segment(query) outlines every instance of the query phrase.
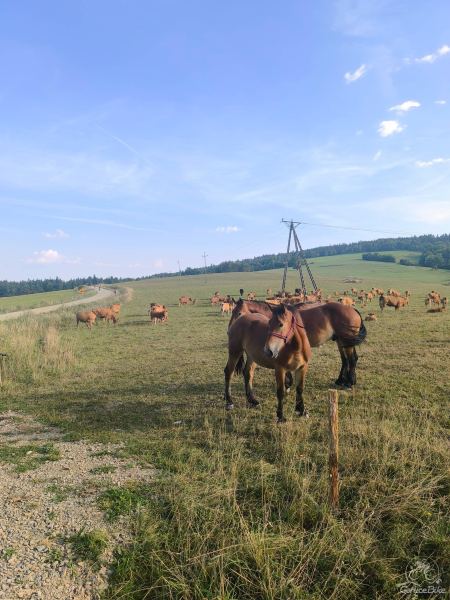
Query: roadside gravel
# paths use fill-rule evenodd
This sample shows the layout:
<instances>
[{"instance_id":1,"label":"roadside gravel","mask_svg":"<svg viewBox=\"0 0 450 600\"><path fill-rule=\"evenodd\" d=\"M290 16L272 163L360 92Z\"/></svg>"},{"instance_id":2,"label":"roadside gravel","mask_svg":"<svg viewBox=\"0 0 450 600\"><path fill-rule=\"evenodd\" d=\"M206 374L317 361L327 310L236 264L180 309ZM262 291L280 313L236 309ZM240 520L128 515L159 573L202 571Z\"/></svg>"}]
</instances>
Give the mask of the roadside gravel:
<instances>
[{"instance_id":1,"label":"roadside gravel","mask_svg":"<svg viewBox=\"0 0 450 600\"><path fill-rule=\"evenodd\" d=\"M14 464L0 464L0 599L90 600L98 599L107 582L109 561L115 547L127 540L127 529L124 523L109 524L97 506L97 499L102 490L135 482L150 482L154 476L154 470L141 467L117 456L121 446L110 444L96 444L83 441L73 442L62 441L62 435L58 430L41 425L28 416L11 412L0 414L0 447L19 447L23 445L52 443L61 458L40 464L35 470L17 473ZM105 533L109 541L100 566L77 560L66 538L80 531L100 530Z\"/></svg>"}]
</instances>

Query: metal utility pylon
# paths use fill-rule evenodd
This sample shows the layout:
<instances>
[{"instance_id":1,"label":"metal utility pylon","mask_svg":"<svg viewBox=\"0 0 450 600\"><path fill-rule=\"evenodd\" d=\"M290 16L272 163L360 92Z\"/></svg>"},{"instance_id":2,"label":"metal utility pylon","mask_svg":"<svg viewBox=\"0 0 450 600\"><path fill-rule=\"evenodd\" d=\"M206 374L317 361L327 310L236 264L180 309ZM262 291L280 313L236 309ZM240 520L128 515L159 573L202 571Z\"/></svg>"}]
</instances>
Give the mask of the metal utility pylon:
<instances>
[{"instance_id":1,"label":"metal utility pylon","mask_svg":"<svg viewBox=\"0 0 450 600\"><path fill-rule=\"evenodd\" d=\"M288 247L287 245L286 259L282 282L282 293L285 292L287 273L291 249L291 243L293 239L295 248L294 252L297 260L296 269L298 270L300 279L301 289L304 294L307 294L305 279L303 271L303 267L305 267L311 281L312 287L315 292L318 289L302 248L297 234L296 229L302 222L296 222L292 220L288 221L282 218L282 222L286 224L289 228Z\"/></svg>"}]
</instances>

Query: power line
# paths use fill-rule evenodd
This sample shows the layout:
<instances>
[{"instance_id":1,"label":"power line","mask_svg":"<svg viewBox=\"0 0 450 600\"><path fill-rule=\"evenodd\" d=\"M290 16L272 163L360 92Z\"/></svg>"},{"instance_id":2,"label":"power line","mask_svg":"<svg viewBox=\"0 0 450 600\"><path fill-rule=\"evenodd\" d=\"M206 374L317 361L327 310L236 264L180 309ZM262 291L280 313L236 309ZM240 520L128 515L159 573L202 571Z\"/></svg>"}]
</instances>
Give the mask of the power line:
<instances>
[{"instance_id":1,"label":"power line","mask_svg":"<svg viewBox=\"0 0 450 600\"><path fill-rule=\"evenodd\" d=\"M377 230L365 228L358 227L344 226L333 225L318 223L314 223L301 221L300 223L303 225L307 225L321 227L340 229L358 231L362 231L374 233L390 234L395 235L417 235L417 233L407 232L397 232L393 231Z\"/></svg>"},{"instance_id":2,"label":"power line","mask_svg":"<svg viewBox=\"0 0 450 600\"><path fill-rule=\"evenodd\" d=\"M207 264L206 259L208 255L204 252L202 256L204 260L204 266L205 278L205 282L207 281L206 277L207 271Z\"/></svg>"}]
</instances>

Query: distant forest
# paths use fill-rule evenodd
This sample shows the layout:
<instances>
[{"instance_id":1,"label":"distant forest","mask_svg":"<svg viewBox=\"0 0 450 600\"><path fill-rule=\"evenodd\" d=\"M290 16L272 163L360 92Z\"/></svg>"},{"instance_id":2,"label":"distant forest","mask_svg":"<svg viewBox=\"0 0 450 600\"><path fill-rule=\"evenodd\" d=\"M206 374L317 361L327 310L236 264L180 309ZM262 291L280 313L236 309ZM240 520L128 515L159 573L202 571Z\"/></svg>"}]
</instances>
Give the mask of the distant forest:
<instances>
[{"instance_id":1,"label":"distant forest","mask_svg":"<svg viewBox=\"0 0 450 600\"><path fill-rule=\"evenodd\" d=\"M313 248L304 251L305 257L309 259L318 257L357 253L376 253L390 251L408 251L420 253L417 262L402 258L399 263L406 266L417 264L424 267L450 269L450 234L444 234L440 236L429 235L395 238L384 238L371 241L363 241L345 244L338 244ZM136 278L98 277L92 276L64 281L60 279L29 280L16 282L0 281L0 297L70 289L83 285L116 284L139 279L157 278L179 276L178 272L170 272ZM278 253L240 260L222 262L216 265L211 265L206 268L206 273L247 272L275 269L284 267L286 259L286 253ZM182 276L192 275L205 273L205 268L188 268L181 272ZM289 261L289 267L295 267L297 258L291 254Z\"/></svg>"}]
</instances>

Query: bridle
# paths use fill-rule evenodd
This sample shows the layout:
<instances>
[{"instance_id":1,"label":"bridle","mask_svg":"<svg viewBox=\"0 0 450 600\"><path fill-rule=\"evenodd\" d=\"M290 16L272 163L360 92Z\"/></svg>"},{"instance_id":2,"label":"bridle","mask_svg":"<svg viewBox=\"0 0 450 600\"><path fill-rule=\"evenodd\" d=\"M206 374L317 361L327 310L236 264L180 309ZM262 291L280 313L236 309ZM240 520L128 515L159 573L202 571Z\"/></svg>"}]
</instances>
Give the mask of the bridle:
<instances>
[{"instance_id":1,"label":"bridle","mask_svg":"<svg viewBox=\"0 0 450 600\"><path fill-rule=\"evenodd\" d=\"M287 336L277 332L273 332L269 335L275 337L285 340L284 341L284 343L287 344L289 338L292 332L294 331L295 325L304 328L304 325L301 324L297 322L294 315L292 313L292 318L290 327Z\"/></svg>"}]
</instances>

